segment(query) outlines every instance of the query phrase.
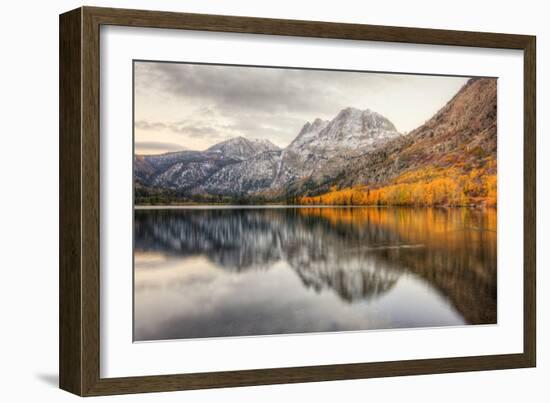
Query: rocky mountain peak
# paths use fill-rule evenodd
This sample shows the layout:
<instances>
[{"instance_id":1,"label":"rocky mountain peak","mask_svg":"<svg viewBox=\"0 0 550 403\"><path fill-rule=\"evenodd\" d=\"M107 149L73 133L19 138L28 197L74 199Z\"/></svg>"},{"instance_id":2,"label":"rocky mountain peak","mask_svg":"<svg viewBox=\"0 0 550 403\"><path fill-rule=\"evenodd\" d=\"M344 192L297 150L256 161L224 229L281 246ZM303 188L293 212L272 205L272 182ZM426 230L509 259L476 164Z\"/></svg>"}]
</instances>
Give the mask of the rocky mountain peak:
<instances>
[{"instance_id":1,"label":"rocky mountain peak","mask_svg":"<svg viewBox=\"0 0 550 403\"><path fill-rule=\"evenodd\" d=\"M376 130L397 131L392 122L379 113L369 109L361 110L357 108L349 107L340 111L339 113L332 122L345 126L347 123L352 126L355 125L362 131Z\"/></svg>"},{"instance_id":2,"label":"rocky mountain peak","mask_svg":"<svg viewBox=\"0 0 550 403\"><path fill-rule=\"evenodd\" d=\"M324 120L317 118L312 122L314 123L307 122L302 128L297 136L291 144L298 143L302 143L317 136L319 132L325 128L329 123L329 121Z\"/></svg>"},{"instance_id":3,"label":"rocky mountain peak","mask_svg":"<svg viewBox=\"0 0 550 403\"><path fill-rule=\"evenodd\" d=\"M335 119L339 119L353 117L362 114L363 111L357 108L353 107L347 107L343 109L336 115Z\"/></svg>"},{"instance_id":4,"label":"rocky mountain peak","mask_svg":"<svg viewBox=\"0 0 550 403\"><path fill-rule=\"evenodd\" d=\"M306 150L307 149L319 154L320 150L329 150L360 149L371 148L391 138L400 136L395 127L389 120L380 114L369 109L363 110L351 107L343 109L330 121L324 121L320 119L316 119L313 123L308 122L303 127L296 139L290 144L289 149L297 152Z\"/></svg>"}]
</instances>

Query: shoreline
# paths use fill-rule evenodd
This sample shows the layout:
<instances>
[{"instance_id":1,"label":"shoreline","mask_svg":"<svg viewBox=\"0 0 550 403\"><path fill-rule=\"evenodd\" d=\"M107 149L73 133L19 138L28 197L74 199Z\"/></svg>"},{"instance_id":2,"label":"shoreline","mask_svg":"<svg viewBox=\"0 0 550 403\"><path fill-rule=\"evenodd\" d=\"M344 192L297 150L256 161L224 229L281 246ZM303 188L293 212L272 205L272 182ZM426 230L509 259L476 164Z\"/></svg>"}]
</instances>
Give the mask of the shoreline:
<instances>
[{"instance_id":1,"label":"shoreline","mask_svg":"<svg viewBox=\"0 0 550 403\"><path fill-rule=\"evenodd\" d=\"M277 209L300 208L397 208L420 209L432 208L437 209L447 209L464 208L481 210L488 209L497 209L497 206L491 206L485 207L475 206L417 206L395 205L291 205L275 204L271 205L267 204L259 205L240 205L212 204L194 205L188 204L190 205L134 205L133 210L159 210L182 209L193 209L197 210L204 209Z\"/></svg>"}]
</instances>

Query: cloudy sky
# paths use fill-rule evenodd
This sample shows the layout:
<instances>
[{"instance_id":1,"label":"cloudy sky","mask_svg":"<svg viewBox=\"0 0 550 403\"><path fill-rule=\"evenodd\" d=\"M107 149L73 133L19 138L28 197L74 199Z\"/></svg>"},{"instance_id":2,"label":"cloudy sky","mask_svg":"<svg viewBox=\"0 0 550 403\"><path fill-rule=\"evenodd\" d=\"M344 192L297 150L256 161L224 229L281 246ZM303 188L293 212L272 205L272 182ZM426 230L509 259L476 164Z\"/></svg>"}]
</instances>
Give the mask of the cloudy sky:
<instances>
[{"instance_id":1,"label":"cloudy sky","mask_svg":"<svg viewBox=\"0 0 550 403\"><path fill-rule=\"evenodd\" d=\"M296 136L304 124L317 118L332 119L342 108L350 107L375 110L390 119L400 132L408 132L425 122L453 96L468 79L460 77L446 77L309 70L148 62L134 62L135 87L135 153L140 154L157 154L185 149L202 150L218 142L237 136L266 139L282 147L288 145Z\"/></svg>"}]
</instances>

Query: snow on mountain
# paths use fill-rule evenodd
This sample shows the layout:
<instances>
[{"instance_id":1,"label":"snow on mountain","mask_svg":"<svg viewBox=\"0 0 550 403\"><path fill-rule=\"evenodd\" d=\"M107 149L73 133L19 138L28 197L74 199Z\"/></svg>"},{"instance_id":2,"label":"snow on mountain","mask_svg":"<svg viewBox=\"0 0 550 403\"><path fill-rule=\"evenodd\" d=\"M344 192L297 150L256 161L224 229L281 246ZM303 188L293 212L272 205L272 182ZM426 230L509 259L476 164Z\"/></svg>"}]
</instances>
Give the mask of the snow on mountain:
<instances>
[{"instance_id":1,"label":"snow on mountain","mask_svg":"<svg viewBox=\"0 0 550 403\"><path fill-rule=\"evenodd\" d=\"M194 151L183 151L180 152L149 156L143 156L137 155L134 159L134 163L135 179L142 185L149 187L164 189L173 189L182 190L189 189L201 183L211 175L229 164L239 163L240 159L231 158L219 153L209 153Z\"/></svg>"},{"instance_id":2,"label":"snow on mountain","mask_svg":"<svg viewBox=\"0 0 550 403\"><path fill-rule=\"evenodd\" d=\"M353 149L371 147L388 139L399 135L394 125L387 119L381 115L368 109L363 111L355 108L346 108L339 112L337 116L329 122L318 119L311 125L306 124L302 130L301 134L289 145L288 149L299 152L310 151L316 151L325 154L333 152L338 152L344 149Z\"/></svg>"},{"instance_id":3,"label":"snow on mountain","mask_svg":"<svg viewBox=\"0 0 550 403\"><path fill-rule=\"evenodd\" d=\"M303 126L297 137L293 140L289 146L289 149L298 149L311 142L315 140L318 136L321 131L327 127L330 121L324 120L317 118L312 123L308 122Z\"/></svg>"},{"instance_id":4,"label":"snow on mountain","mask_svg":"<svg viewBox=\"0 0 550 403\"><path fill-rule=\"evenodd\" d=\"M211 195L227 195L237 197L242 196L246 196L260 192L270 188L276 175L276 168L279 164L281 152L277 150L263 152L258 154L253 157L236 164L227 165L208 178L201 186L202 190Z\"/></svg>"},{"instance_id":5,"label":"snow on mountain","mask_svg":"<svg viewBox=\"0 0 550 403\"><path fill-rule=\"evenodd\" d=\"M268 151L278 151L281 149L269 141L264 139L248 139L241 136L241 137L232 138L217 144L207 149L206 152L213 152L220 153L228 157L237 158L244 160L248 159L260 153Z\"/></svg>"}]
</instances>

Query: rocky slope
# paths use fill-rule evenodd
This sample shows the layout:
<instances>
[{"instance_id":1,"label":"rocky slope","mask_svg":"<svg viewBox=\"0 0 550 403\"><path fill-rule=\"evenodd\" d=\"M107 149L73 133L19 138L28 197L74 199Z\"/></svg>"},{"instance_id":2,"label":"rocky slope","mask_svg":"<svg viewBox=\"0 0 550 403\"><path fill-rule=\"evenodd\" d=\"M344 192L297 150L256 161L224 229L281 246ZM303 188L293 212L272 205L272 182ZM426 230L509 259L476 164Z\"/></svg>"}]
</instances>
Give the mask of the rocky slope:
<instances>
[{"instance_id":1,"label":"rocky slope","mask_svg":"<svg viewBox=\"0 0 550 403\"><path fill-rule=\"evenodd\" d=\"M346 173L335 183L341 187L362 184L382 184L387 183L405 172L433 167L440 168L456 167L463 171L470 171L476 168L482 168L488 160L496 158L497 140L497 82L493 79L471 79L450 101L427 122L407 135L389 142L374 152L350 161L345 168ZM496 165L493 170L496 174Z\"/></svg>"}]
</instances>

